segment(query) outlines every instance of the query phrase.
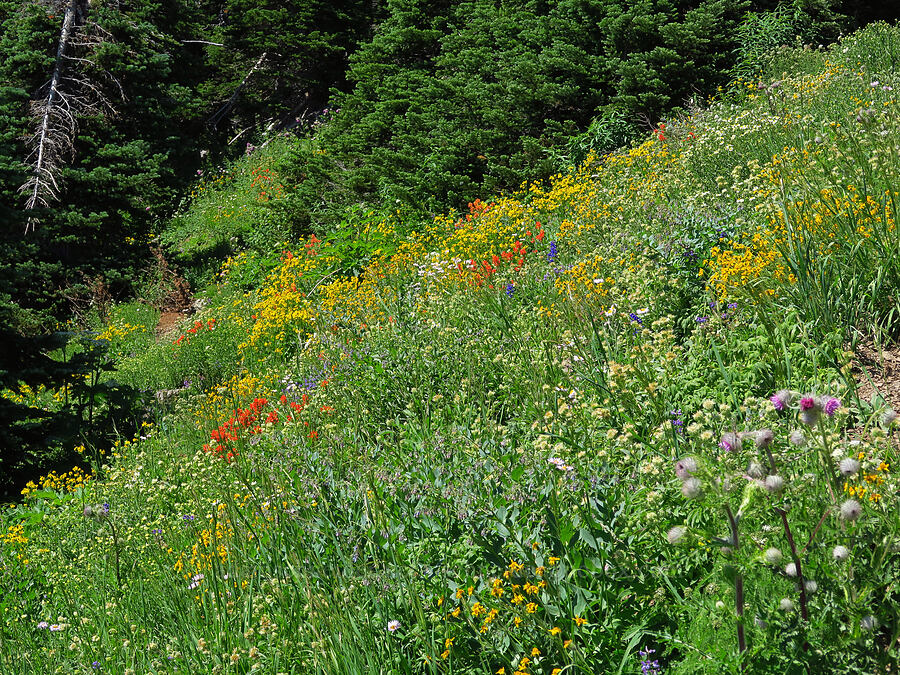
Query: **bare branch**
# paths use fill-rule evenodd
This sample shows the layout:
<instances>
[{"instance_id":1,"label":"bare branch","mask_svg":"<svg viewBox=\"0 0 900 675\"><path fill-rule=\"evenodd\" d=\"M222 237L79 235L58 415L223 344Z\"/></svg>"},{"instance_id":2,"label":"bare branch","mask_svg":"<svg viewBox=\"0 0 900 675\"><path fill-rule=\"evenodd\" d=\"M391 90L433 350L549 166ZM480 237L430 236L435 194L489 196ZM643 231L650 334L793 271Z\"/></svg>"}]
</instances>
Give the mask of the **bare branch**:
<instances>
[{"instance_id":1,"label":"bare branch","mask_svg":"<svg viewBox=\"0 0 900 675\"><path fill-rule=\"evenodd\" d=\"M202 44L223 47L226 46L222 43L213 42L204 40L181 40L181 44Z\"/></svg>"}]
</instances>

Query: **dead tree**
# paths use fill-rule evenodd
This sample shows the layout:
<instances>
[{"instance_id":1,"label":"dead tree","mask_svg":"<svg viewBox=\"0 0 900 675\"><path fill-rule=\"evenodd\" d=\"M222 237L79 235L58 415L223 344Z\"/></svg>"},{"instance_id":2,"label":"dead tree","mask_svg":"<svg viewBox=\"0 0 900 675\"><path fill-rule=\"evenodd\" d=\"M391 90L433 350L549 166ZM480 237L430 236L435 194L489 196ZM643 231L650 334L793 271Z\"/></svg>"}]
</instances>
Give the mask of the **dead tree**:
<instances>
[{"instance_id":1,"label":"dead tree","mask_svg":"<svg viewBox=\"0 0 900 675\"><path fill-rule=\"evenodd\" d=\"M32 101L30 108L31 117L35 124L35 130L28 140L30 152L26 160L31 170L30 175L19 191L26 196L25 210L29 211L48 206L59 198L61 169L74 152L74 141L79 117L103 112L113 115L115 111L99 83L87 74L85 66L96 65L90 58L91 51L111 36L98 25L88 20L89 0L64 0L63 20L52 74L49 82L39 89L36 100ZM27 221L25 232L32 231L37 223L36 217L32 216ZM62 8L55 1L50 9L56 13ZM118 92L124 97L121 85Z\"/></svg>"}]
</instances>

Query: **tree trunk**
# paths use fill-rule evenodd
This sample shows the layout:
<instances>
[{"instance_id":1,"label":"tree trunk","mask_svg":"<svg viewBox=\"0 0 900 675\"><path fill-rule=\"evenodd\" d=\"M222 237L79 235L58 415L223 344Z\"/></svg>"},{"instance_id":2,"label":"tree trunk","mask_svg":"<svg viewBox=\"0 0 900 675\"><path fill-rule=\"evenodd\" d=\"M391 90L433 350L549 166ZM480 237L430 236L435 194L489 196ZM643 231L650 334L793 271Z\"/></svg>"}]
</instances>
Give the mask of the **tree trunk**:
<instances>
[{"instance_id":1,"label":"tree trunk","mask_svg":"<svg viewBox=\"0 0 900 675\"><path fill-rule=\"evenodd\" d=\"M55 197L58 187L55 174L58 158L64 149L62 145L71 145L71 139L60 134L55 124L65 123L69 132L74 128L75 120L74 113L65 105L65 99L60 90L60 85L66 50L70 39L77 11L78 0L71 0L66 8L57 50L55 65L46 99L37 108L38 112L43 108L35 149L32 154L35 158L32 176L22 187L22 191L29 193L24 210L32 210L40 206L47 206L49 200ZM36 221L31 217L26 225L26 234L33 229Z\"/></svg>"}]
</instances>

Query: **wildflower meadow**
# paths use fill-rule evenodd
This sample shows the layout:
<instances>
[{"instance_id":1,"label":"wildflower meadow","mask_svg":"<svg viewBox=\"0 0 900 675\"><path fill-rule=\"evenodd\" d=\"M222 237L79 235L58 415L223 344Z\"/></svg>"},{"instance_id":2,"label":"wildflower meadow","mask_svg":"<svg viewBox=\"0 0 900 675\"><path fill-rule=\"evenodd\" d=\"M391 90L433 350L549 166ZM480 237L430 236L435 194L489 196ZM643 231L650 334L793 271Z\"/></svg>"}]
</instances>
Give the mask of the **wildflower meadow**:
<instances>
[{"instance_id":1,"label":"wildflower meadow","mask_svg":"<svg viewBox=\"0 0 900 675\"><path fill-rule=\"evenodd\" d=\"M201 307L168 332L155 333L158 312L138 302L115 306L98 332L116 366L111 376L153 398L144 420L113 442L79 449L80 462L29 482L20 502L0 511L0 673L492 674L525 675L707 673L891 673L900 663L900 514L896 372L889 368L900 329L900 241L895 224L900 196L900 29L878 22L825 48L783 50L760 76L748 76L658 125L634 144L503 195L485 195L462 211L426 217L403 208L349 210L339 227L282 240L283 202L294 186L278 172L295 139L278 137L200 182L161 236L209 275ZM6 390L3 396L59 401L58 391ZM224 260L211 257L229 237L249 244Z\"/></svg>"}]
</instances>

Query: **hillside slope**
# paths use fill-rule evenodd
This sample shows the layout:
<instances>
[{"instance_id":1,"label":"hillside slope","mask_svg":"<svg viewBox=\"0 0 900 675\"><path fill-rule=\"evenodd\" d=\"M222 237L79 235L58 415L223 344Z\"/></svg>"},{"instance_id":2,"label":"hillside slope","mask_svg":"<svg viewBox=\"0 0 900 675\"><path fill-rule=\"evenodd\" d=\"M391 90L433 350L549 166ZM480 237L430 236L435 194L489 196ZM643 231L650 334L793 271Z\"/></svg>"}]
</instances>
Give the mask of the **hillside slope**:
<instances>
[{"instance_id":1,"label":"hillside slope","mask_svg":"<svg viewBox=\"0 0 900 675\"><path fill-rule=\"evenodd\" d=\"M765 82L741 82L706 109L660 125L642 144L586 163L576 171L428 222L409 222L402 213L352 214L335 234L289 243L268 258L247 254L226 260L207 307L158 344L133 325L104 335L120 355L123 379L162 392L158 421L99 456L95 476L50 476L1 517L0 667L5 672L517 673L883 672L898 659L896 416L881 399L861 400L853 374L855 343L896 337L900 259L895 226L900 138L895 96L900 30L878 23L826 50L784 53Z\"/></svg>"}]
</instances>

